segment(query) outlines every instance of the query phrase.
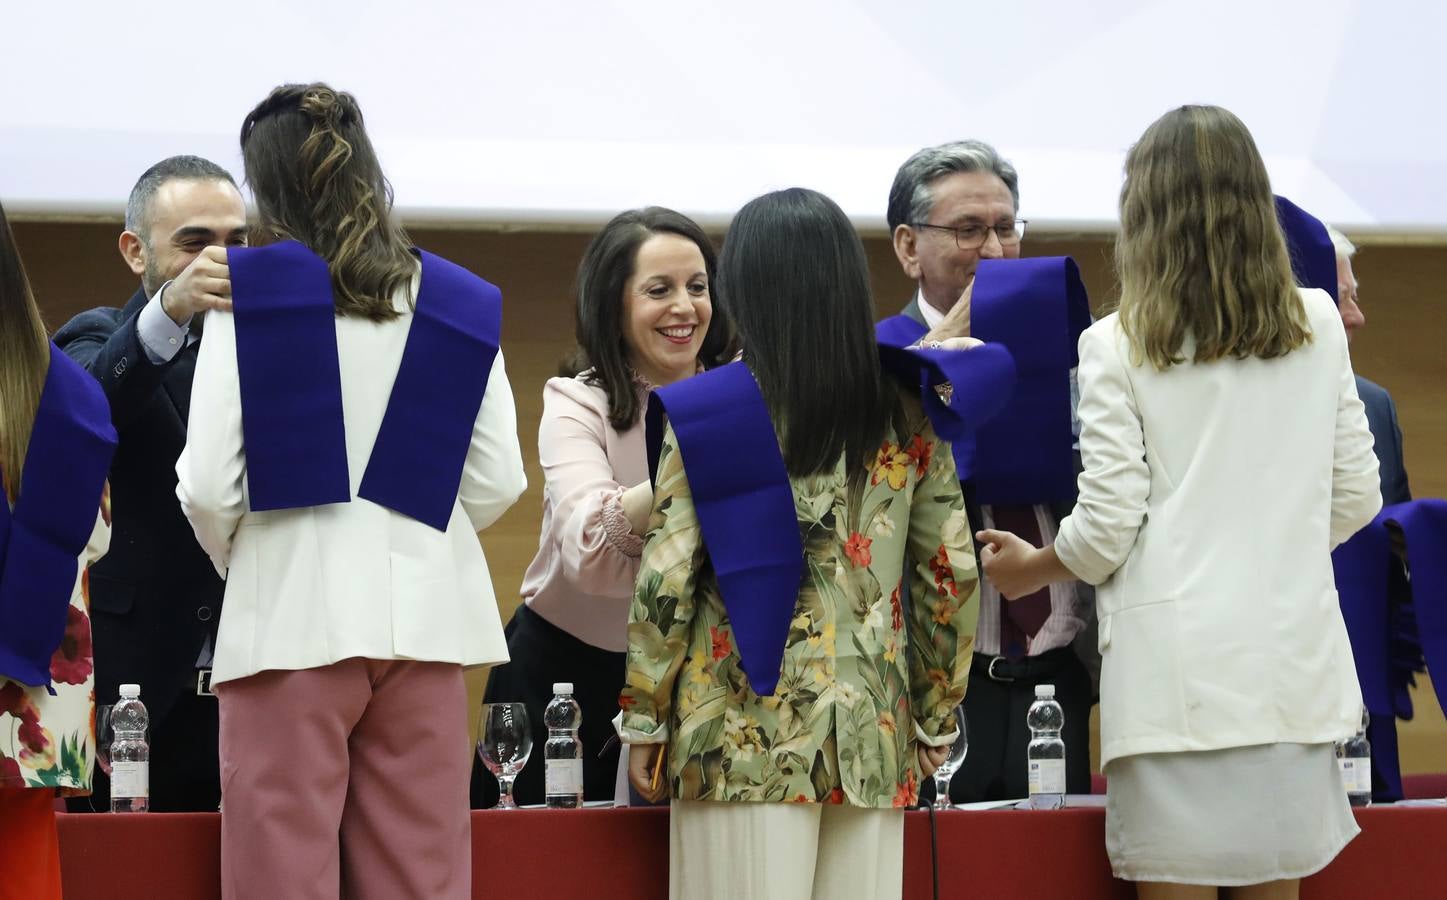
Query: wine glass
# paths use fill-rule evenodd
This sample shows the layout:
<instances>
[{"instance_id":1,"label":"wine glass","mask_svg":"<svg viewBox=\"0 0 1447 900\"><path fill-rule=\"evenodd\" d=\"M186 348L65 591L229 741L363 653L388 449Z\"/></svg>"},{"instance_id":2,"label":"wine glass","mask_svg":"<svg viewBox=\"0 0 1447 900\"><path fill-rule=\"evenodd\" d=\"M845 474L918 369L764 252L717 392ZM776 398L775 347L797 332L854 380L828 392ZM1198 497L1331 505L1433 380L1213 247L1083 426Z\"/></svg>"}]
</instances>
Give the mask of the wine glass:
<instances>
[{"instance_id":1,"label":"wine glass","mask_svg":"<svg viewBox=\"0 0 1447 900\"><path fill-rule=\"evenodd\" d=\"M966 717L962 706L957 706L953 713L958 730L957 736L951 746L947 757L935 772L933 776L936 788L936 798L932 808L938 810L955 808L949 797L949 784L954 773L960 768L967 754L968 744Z\"/></svg>"},{"instance_id":2,"label":"wine glass","mask_svg":"<svg viewBox=\"0 0 1447 900\"><path fill-rule=\"evenodd\" d=\"M96 757L97 763L103 772L109 777L112 770L110 755L110 749L113 739L113 733L111 727L111 719L113 704L97 704L95 708L95 727Z\"/></svg>"},{"instance_id":3,"label":"wine glass","mask_svg":"<svg viewBox=\"0 0 1447 900\"><path fill-rule=\"evenodd\" d=\"M496 809L518 809L512 797L513 782L528 760L532 747L532 739L526 707L521 703L488 703L482 705L477 751L482 762L499 782L500 794Z\"/></svg>"}]
</instances>

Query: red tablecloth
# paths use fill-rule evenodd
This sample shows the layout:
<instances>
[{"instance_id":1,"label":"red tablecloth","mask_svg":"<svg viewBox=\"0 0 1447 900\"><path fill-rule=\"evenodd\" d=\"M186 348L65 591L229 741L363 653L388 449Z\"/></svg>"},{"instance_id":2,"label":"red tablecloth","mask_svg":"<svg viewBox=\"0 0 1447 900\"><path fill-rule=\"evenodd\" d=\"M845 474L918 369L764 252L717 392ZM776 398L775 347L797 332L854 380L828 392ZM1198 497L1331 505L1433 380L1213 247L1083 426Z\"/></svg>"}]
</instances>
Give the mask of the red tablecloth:
<instances>
[{"instance_id":1,"label":"red tablecloth","mask_svg":"<svg viewBox=\"0 0 1447 900\"><path fill-rule=\"evenodd\" d=\"M524 897L539 900L555 897L625 898L635 900L666 897L667 811L662 809L474 812L474 895L479 898ZM1112 879L1103 844L1103 809L1088 808L1053 811L948 812L937 815L942 898L1134 898L1131 885ZM211 900L219 897L219 816L215 814L58 815L66 900ZM1303 883L1302 898L1442 897L1447 873L1447 808L1375 808L1356 812L1363 831L1327 869ZM928 815L917 812L907 814L905 900L930 898L930 839Z\"/></svg>"}]
</instances>

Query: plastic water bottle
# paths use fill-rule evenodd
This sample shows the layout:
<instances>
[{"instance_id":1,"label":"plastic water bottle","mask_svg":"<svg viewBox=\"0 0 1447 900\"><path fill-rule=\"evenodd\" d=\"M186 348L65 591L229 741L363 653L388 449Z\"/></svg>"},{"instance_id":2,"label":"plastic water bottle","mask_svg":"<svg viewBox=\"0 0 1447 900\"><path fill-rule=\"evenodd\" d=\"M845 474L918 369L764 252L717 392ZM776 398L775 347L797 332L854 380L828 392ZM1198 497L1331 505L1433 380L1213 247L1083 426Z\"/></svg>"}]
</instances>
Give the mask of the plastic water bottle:
<instances>
[{"instance_id":1,"label":"plastic water bottle","mask_svg":"<svg viewBox=\"0 0 1447 900\"><path fill-rule=\"evenodd\" d=\"M1366 736L1369 719L1368 714L1364 707L1359 730L1352 738L1337 743L1336 752L1339 770L1350 805L1358 808L1371 805L1372 781L1371 777L1370 744Z\"/></svg>"},{"instance_id":2,"label":"plastic water bottle","mask_svg":"<svg viewBox=\"0 0 1447 900\"><path fill-rule=\"evenodd\" d=\"M1030 807L1037 809L1057 809L1063 806L1065 790L1065 764L1066 748L1061 736L1064 720L1063 710L1055 700L1055 689L1053 684L1039 684L1035 690L1036 699L1027 713L1027 723L1033 736L1027 747L1028 783Z\"/></svg>"},{"instance_id":3,"label":"plastic water bottle","mask_svg":"<svg viewBox=\"0 0 1447 900\"><path fill-rule=\"evenodd\" d=\"M569 683L554 683L553 689L555 696L545 709L544 720L549 735L545 745L545 803L548 808L582 808L583 801L582 743L579 736L581 709L573 697L573 685Z\"/></svg>"},{"instance_id":4,"label":"plastic water bottle","mask_svg":"<svg viewBox=\"0 0 1447 900\"><path fill-rule=\"evenodd\" d=\"M138 684L123 684L119 688L120 700L113 708L111 718L113 737L110 750L111 764L111 812L144 812L148 810L149 783L149 748L146 738L148 714L139 698L140 688Z\"/></svg>"}]
</instances>

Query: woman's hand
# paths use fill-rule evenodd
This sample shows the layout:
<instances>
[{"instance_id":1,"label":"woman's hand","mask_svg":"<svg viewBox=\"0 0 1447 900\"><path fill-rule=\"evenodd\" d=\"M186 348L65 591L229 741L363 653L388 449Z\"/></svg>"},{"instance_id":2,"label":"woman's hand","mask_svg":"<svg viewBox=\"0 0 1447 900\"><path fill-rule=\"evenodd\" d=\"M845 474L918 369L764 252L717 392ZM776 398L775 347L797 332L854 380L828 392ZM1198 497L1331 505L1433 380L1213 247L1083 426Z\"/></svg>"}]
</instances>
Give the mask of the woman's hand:
<instances>
[{"instance_id":1,"label":"woman's hand","mask_svg":"<svg viewBox=\"0 0 1447 900\"><path fill-rule=\"evenodd\" d=\"M917 756L922 778L931 778L934 773L945 761L950 750L949 746L932 747L921 743L917 748Z\"/></svg>"},{"instance_id":2,"label":"woman's hand","mask_svg":"<svg viewBox=\"0 0 1447 900\"><path fill-rule=\"evenodd\" d=\"M980 559L985 575L1004 597L1011 599L1029 595L1043 587L1048 583L1041 572L1037 557L1040 551L1021 538L1009 532L987 529L976 532L976 539L981 544Z\"/></svg>"},{"instance_id":3,"label":"woman's hand","mask_svg":"<svg viewBox=\"0 0 1447 900\"><path fill-rule=\"evenodd\" d=\"M623 491L621 501L624 513L629 522L632 533L641 536L646 534L653 506L653 495L652 484L648 479Z\"/></svg>"},{"instance_id":4,"label":"woman's hand","mask_svg":"<svg viewBox=\"0 0 1447 900\"><path fill-rule=\"evenodd\" d=\"M668 780L666 772L666 744L628 744L628 776L630 784L644 799L651 803L657 803L668 794ZM658 775L655 781L655 771Z\"/></svg>"}]
</instances>

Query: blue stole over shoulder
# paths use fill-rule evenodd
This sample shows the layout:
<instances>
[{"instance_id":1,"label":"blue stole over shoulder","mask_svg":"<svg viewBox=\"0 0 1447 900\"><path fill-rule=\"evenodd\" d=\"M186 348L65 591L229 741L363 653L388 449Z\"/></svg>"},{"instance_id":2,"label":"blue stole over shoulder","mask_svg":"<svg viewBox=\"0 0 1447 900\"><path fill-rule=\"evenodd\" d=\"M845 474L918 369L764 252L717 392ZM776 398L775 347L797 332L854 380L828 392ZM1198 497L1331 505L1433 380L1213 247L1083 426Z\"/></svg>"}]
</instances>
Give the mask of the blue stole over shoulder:
<instances>
[{"instance_id":1,"label":"blue stole over shoulder","mask_svg":"<svg viewBox=\"0 0 1447 900\"><path fill-rule=\"evenodd\" d=\"M250 510L263 511L350 502L350 486L342 407L341 383L330 275L326 262L296 241L286 241L264 247L228 249L228 264L233 293L237 359Z\"/></svg>"},{"instance_id":2,"label":"blue stole over shoulder","mask_svg":"<svg viewBox=\"0 0 1447 900\"><path fill-rule=\"evenodd\" d=\"M1373 764L1386 783L1386 795L1400 799L1402 792L1395 742L1395 718L1411 718L1411 701L1406 689L1415 652L1394 655L1392 647L1402 636L1393 634L1388 617L1388 586L1393 562L1389 526L1400 528L1405 540L1414 609L1420 629L1421 649L1431 672L1447 673L1447 500L1423 499L1386 507L1375 519L1333 552L1335 579L1365 705L1372 716ZM1447 694L1438 688L1439 703L1447 713Z\"/></svg>"},{"instance_id":3,"label":"blue stole over shoulder","mask_svg":"<svg viewBox=\"0 0 1447 900\"><path fill-rule=\"evenodd\" d=\"M51 343L49 367L32 429L14 511L0 494L0 675L30 686L50 685L50 660L62 640L81 555L95 527L117 438L107 399L96 380Z\"/></svg>"},{"instance_id":4,"label":"blue stole over shoulder","mask_svg":"<svg viewBox=\"0 0 1447 900\"><path fill-rule=\"evenodd\" d=\"M644 420L650 473L656 478L666 413L686 467L696 513L738 649L741 667L752 689L760 696L772 695L776 687L789 627L806 570L792 487L767 406L752 373L743 362L734 362L654 391ZM980 348L968 351L911 350L880 345L881 367L911 389L919 389L926 413L943 438L965 433L981 424L1001 406L1008 390L994 390L1011 375L1011 362L1002 349ZM951 384L948 402L936 389Z\"/></svg>"},{"instance_id":5,"label":"blue stole over shoulder","mask_svg":"<svg viewBox=\"0 0 1447 900\"><path fill-rule=\"evenodd\" d=\"M351 501L331 279L325 262L298 242L288 241L260 248L232 249L228 254L235 308L236 339L251 510L288 509ZM444 531L455 503L473 428L499 346L502 297L496 287L440 257L420 250L421 281L403 358L357 495Z\"/></svg>"},{"instance_id":6,"label":"blue stole over shoulder","mask_svg":"<svg viewBox=\"0 0 1447 900\"><path fill-rule=\"evenodd\" d=\"M1277 195L1275 199L1277 215L1287 246L1294 275L1299 286L1324 290L1334 302L1339 302L1335 250L1325 226L1322 222L1284 197Z\"/></svg>"},{"instance_id":7,"label":"blue stole over shoulder","mask_svg":"<svg viewBox=\"0 0 1447 900\"><path fill-rule=\"evenodd\" d=\"M976 481L980 503L1049 503L1072 499L1075 492L1074 434L1072 430L1070 372L1078 363L1077 346L1080 333L1091 323L1088 299L1075 262L1067 257L1042 257L1016 260L982 260L977 268L971 302L971 334L991 347L1008 351L1014 377L1000 377L1001 366L994 364L988 389L1003 396L1002 407L964 436L948 436L936 421L936 429L952 441L960 479ZM918 340L927 332L924 325L900 314L879 322L875 330L882 344L901 346ZM986 347L960 354L963 364L985 364L984 359L969 359Z\"/></svg>"},{"instance_id":8,"label":"blue stole over shoulder","mask_svg":"<svg viewBox=\"0 0 1447 900\"><path fill-rule=\"evenodd\" d=\"M659 389L651 395L646 424L650 472L656 477L665 410L687 469L695 509L737 645L741 666L754 692L762 697L774 694L789 627L804 574L804 557L791 484L767 407L753 375L743 362L734 362Z\"/></svg>"}]
</instances>

